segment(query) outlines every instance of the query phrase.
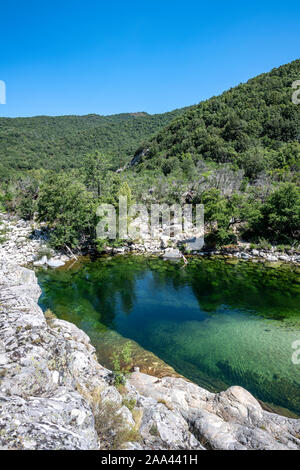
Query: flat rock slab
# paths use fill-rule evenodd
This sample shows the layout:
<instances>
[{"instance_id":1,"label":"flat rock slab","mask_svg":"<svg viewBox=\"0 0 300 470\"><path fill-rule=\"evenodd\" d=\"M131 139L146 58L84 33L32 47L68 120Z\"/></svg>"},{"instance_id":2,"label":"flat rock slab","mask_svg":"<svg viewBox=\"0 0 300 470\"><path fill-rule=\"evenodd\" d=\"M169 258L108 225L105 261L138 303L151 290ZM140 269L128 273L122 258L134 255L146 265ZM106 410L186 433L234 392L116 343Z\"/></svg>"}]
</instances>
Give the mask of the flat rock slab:
<instances>
[{"instance_id":1,"label":"flat rock slab","mask_svg":"<svg viewBox=\"0 0 300 470\"><path fill-rule=\"evenodd\" d=\"M163 255L163 259L168 260L179 260L182 258L182 254L179 249L178 249L168 248L170 249L166 249Z\"/></svg>"}]
</instances>

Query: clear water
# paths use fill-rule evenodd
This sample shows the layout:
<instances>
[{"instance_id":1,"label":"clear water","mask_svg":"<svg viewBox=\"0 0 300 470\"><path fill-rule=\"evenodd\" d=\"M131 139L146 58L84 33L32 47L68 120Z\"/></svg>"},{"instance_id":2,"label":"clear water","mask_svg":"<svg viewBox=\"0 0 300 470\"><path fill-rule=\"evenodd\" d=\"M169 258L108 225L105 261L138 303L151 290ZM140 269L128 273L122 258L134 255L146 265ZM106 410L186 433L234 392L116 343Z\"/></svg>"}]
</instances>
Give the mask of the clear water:
<instances>
[{"instance_id":1,"label":"clear water","mask_svg":"<svg viewBox=\"0 0 300 470\"><path fill-rule=\"evenodd\" d=\"M122 337L134 340L143 348L152 352L172 366L181 374L202 386L214 391L224 389L231 385L239 385L245 387L259 399L283 407L300 415L300 366L292 363L292 343L300 338L300 277L299 268L292 268L286 265L274 268L259 263L228 261L221 259L192 259L187 266L139 256L104 258L94 261L83 261L70 268L52 271L39 271L38 276L43 293L39 302L44 310L51 309L58 317L73 322L89 334L103 363L110 368L110 351L122 341Z\"/></svg>"}]
</instances>

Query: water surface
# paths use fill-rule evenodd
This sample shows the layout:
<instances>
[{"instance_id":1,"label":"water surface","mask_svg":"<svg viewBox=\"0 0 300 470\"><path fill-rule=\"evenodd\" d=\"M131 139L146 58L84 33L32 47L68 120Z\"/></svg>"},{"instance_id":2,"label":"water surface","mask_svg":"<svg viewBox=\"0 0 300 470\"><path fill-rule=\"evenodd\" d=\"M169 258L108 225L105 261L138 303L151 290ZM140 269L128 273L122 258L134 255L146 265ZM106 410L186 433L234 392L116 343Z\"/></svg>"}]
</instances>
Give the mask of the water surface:
<instances>
[{"instance_id":1,"label":"water surface","mask_svg":"<svg viewBox=\"0 0 300 470\"><path fill-rule=\"evenodd\" d=\"M261 400L283 407L300 415L300 366L292 364L293 342L300 339L300 269L285 265L273 268L257 263L218 259L191 259L186 267L161 260L137 256L122 256L78 263L71 268L49 271L39 271L39 280L43 293L39 302L44 310L49 308L60 318L73 322L89 334L96 348L100 361L109 368L111 352L125 337L133 340L168 363L179 373L209 390L220 391L231 385L243 386ZM138 366L139 358L137 354L134 361Z\"/></svg>"}]
</instances>

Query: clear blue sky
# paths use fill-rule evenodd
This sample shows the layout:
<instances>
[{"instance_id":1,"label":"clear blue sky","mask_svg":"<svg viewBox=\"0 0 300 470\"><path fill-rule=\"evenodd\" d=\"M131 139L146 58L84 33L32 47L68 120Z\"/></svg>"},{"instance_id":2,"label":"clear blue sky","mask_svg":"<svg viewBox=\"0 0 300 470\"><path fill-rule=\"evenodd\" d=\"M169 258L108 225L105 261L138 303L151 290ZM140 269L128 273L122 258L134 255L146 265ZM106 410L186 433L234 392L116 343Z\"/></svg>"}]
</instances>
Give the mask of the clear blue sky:
<instances>
[{"instance_id":1,"label":"clear blue sky","mask_svg":"<svg viewBox=\"0 0 300 470\"><path fill-rule=\"evenodd\" d=\"M300 57L300 0L283 2L269 1L210 1L170 0L111 1L73 0L29 1L0 2L0 80L5 80L7 87L7 105L0 105L0 116L15 116L77 114L99 113L104 114L138 111L158 113L193 104L225 90L256 75Z\"/></svg>"}]
</instances>

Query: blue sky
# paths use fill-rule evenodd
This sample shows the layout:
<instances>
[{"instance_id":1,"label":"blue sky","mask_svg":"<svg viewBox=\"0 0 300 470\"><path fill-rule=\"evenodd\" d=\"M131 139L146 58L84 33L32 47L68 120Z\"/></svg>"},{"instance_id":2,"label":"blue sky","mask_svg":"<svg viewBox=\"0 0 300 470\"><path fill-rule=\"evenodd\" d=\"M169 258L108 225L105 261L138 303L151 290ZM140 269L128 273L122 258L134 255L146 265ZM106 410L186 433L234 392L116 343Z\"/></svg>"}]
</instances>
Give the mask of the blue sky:
<instances>
[{"instance_id":1,"label":"blue sky","mask_svg":"<svg viewBox=\"0 0 300 470\"><path fill-rule=\"evenodd\" d=\"M0 2L0 79L7 83L7 105L0 105L0 116L18 116L76 114L113 114L123 112L143 111L158 113L193 104L217 94L260 73L299 58L300 32L299 24L300 2L243 1L219 2L152 0L129 1L55 0L51 1L28 1Z\"/></svg>"}]
</instances>

